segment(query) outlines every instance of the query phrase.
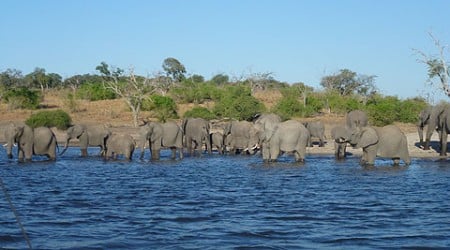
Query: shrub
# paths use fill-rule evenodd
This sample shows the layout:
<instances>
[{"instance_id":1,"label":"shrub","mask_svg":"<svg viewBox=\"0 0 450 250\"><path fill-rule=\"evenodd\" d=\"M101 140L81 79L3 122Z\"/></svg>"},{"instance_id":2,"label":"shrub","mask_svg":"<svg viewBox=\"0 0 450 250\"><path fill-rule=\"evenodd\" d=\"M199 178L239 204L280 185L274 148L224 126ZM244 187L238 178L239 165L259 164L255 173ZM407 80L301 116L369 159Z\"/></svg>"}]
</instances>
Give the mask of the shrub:
<instances>
[{"instance_id":1,"label":"shrub","mask_svg":"<svg viewBox=\"0 0 450 250\"><path fill-rule=\"evenodd\" d=\"M38 109L41 98L40 94L38 91L30 90L29 88L21 87L9 90L5 92L4 97L5 100L8 104L10 109L15 109L19 108L26 109Z\"/></svg>"},{"instance_id":2,"label":"shrub","mask_svg":"<svg viewBox=\"0 0 450 250\"><path fill-rule=\"evenodd\" d=\"M118 96L110 89L105 88L103 84L99 83L86 83L81 85L76 94L77 98L92 101L105 100L110 99L114 99Z\"/></svg>"},{"instance_id":3,"label":"shrub","mask_svg":"<svg viewBox=\"0 0 450 250\"><path fill-rule=\"evenodd\" d=\"M172 88L170 92L173 97L179 102L186 103L193 103L200 104L210 100L217 100L220 95L221 90L212 84L207 82L195 82L189 79L184 80L179 86Z\"/></svg>"},{"instance_id":4,"label":"shrub","mask_svg":"<svg viewBox=\"0 0 450 250\"><path fill-rule=\"evenodd\" d=\"M403 101L394 96L388 96L384 97L378 96L368 102L367 107L367 111L372 124L376 126L382 126L390 124L394 122L415 123L417 120L417 116L422 109L427 105L425 100L419 98L413 99L407 99Z\"/></svg>"},{"instance_id":5,"label":"shrub","mask_svg":"<svg viewBox=\"0 0 450 250\"><path fill-rule=\"evenodd\" d=\"M72 121L70 116L65 112L61 110L56 110L54 111L40 111L32 115L27 119L25 123L31 127L33 127L33 128L42 126L47 127L57 127L57 128L62 130L66 129L70 126Z\"/></svg>"},{"instance_id":6,"label":"shrub","mask_svg":"<svg viewBox=\"0 0 450 250\"><path fill-rule=\"evenodd\" d=\"M343 96L338 93L339 92L333 91L327 91L324 95L323 97L326 103L327 108L328 108L334 113L340 114L344 114L352 110L361 109L363 109L364 106L360 100L355 96Z\"/></svg>"},{"instance_id":7,"label":"shrub","mask_svg":"<svg viewBox=\"0 0 450 250\"><path fill-rule=\"evenodd\" d=\"M163 122L167 121L167 119L174 118L174 119L178 118L177 110L177 106L175 102L172 98L167 96L158 95L154 94L156 95L152 95L142 103L142 110L145 111L152 111L159 120Z\"/></svg>"},{"instance_id":8,"label":"shrub","mask_svg":"<svg viewBox=\"0 0 450 250\"><path fill-rule=\"evenodd\" d=\"M211 111L204 107L201 107L197 106L184 113L184 118L194 117L197 118L203 118L207 120L215 119L217 117Z\"/></svg>"},{"instance_id":9,"label":"shrub","mask_svg":"<svg viewBox=\"0 0 450 250\"><path fill-rule=\"evenodd\" d=\"M220 118L233 118L239 120L251 120L256 114L261 113L265 111L265 107L259 100L252 96L249 88L244 86L229 86L224 89L219 99L216 103L213 109L213 113Z\"/></svg>"}]
</instances>

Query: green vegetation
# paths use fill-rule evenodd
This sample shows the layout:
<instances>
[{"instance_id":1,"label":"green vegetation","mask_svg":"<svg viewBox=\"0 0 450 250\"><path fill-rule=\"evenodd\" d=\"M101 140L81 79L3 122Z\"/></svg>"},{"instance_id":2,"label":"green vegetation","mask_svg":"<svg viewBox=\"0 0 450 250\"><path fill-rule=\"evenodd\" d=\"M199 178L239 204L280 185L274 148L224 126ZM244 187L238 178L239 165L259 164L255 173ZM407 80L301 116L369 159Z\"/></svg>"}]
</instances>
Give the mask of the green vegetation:
<instances>
[{"instance_id":1,"label":"green vegetation","mask_svg":"<svg viewBox=\"0 0 450 250\"><path fill-rule=\"evenodd\" d=\"M233 77L221 73L207 79L200 75L187 73L183 64L174 58L166 58L163 63L161 71L152 77L136 76L131 68L125 75L125 70L101 62L96 68L99 74L74 75L65 79L54 73L48 73L42 68L36 67L34 71L24 76L20 70L8 69L0 73L0 99L8 105L10 109L37 109L42 98L46 94L48 89L61 89L65 107L72 112L79 112L78 98L93 101L120 98L125 101L132 113L133 121L136 127L141 110L151 111L153 116L161 121L178 118L177 104L195 104L194 108L185 113L183 117L201 117L207 119L215 119L230 118L240 120L251 120L256 114L264 112L273 112L278 114L284 119L311 117L325 113L330 113L343 115L352 110L359 109L367 112L372 124L380 126L397 122L414 123L419 112L428 104L424 99L416 98L402 100L395 96L383 96L378 93L375 84L376 76L356 73L348 69L342 69L335 73L323 76L320 82L322 89L317 90L301 82L290 84L276 80L271 72L261 73L252 73L245 76ZM443 77L448 76L448 71L441 62L422 53L427 64L430 78ZM262 102L254 97L263 98L267 97L256 94L267 90L276 90L267 93L279 91L283 97L267 98L274 105L267 111ZM44 120L51 116L46 114L47 118L33 118L30 122L37 122L42 125L50 126ZM199 105L206 103L212 108L208 109Z\"/></svg>"},{"instance_id":2,"label":"green vegetation","mask_svg":"<svg viewBox=\"0 0 450 250\"><path fill-rule=\"evenodd\" d=\"M261 102L251 95L251 89L245 86L228 86L222 91L218 101L216 102L214 107L213 112L217 117L227 118L231 118L239 120L251 120L256 114L261 113L265 111L265 107Z\"/></svg>"},{"instance_id":3,"label":"green vegetation","mask_svg":"<svg viewBox=\"0 0 450 250\"><path fill-rule=\"evenodd\" d=\"M30 116L25 122L28 125L33 128L42 126L49 127L55 127L62 130L66 129L70 126L72 121L70 116L65 112L61 110L57 110L53 111L40 111Z\"/></svg>"},{"instance_id":4,"label":"green vegetation","mask_svg":"<svg viewBox=\"0 0 450 250\"><path fill-rule=\"evenodd\" d=\"M114 99L117 97L115 93L110 89L105 88L105 86L101 83L86 83L81 85L77 91L76 96L77 98L92 101L105 100L110 99Z\"/></svg>"},{"instance_id":5,"label":"green vegetation","mask_svg":"<svg viewBox=\"0 0 450 250\"><path fill-rule=\"evenodd\" d=\"M207 120L211 120L216 118L215 114L211 112L211 111L204 107L201 107L197 106L184 113L184 118L194 117L199 118L203 118Z\"/></svg>"},{"instance_id":6,"label":"green vegetation","mask_svg":"<svg viewBox=\"0 0 450 250\"><path fill-rule=\"evenodd\" d=\"M39 106L41 99L41 97L38 91L35 91L25 87L18 87L20 88L15 88L5 91L3 98L8 104L8 108L11 109L37 109Z\"/></svg>"},{"instance_id":7,"label":"green vegetation","mask_svg":"<svg viewBox=\"0 0 450 250\"><path fill-rule=\"evenodd\" d=\"M178 118L177 110L177 106L175 102L171 97L153 94L149 98L144 100L142 106L142 110L145 111L151 111L154 113L155 117L159 120L163 122L167 121L167 119L174 119Z\"/></svg>"}]
</instances>

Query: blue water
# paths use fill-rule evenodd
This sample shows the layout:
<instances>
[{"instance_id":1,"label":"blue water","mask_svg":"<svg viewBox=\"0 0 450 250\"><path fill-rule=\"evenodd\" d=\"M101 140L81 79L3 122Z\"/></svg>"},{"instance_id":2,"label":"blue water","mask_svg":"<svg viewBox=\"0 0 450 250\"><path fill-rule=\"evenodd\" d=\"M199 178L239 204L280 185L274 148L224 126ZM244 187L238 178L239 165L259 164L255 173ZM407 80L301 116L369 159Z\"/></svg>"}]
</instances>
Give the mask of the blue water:
<instances>
[{"instance_id":1,"label":"blue water","mask_svg":"<svg viewBox=\"0 0 450 250\"><path fill-rule=\"evenodd\" d=\"M217 156L187 157L182 160L169 160L170 152L162 151L162 161L153 162L135 158L132 162L120 161L105 161L95 155L82 160L78 148L70 148L66 154L55 162L42 161L20 164L13 160L7 160L3 151L0 151L0 174L34 249L289 249L314 248L327 249L432 248L450 248L450 162L414 159L409 167L391 167L389 161L376 160L377 168L363 168L358 165L358 159L352 157L343 162L336 162L332 156L307 156L305 164L299 165L289 156L282 157L278 163L266 165L259 156ZM17 249L28 247L3 193L0 193L0 248ZM97 154L99 149L90 149L91 154Z\"/></svg>"}]
</instances>

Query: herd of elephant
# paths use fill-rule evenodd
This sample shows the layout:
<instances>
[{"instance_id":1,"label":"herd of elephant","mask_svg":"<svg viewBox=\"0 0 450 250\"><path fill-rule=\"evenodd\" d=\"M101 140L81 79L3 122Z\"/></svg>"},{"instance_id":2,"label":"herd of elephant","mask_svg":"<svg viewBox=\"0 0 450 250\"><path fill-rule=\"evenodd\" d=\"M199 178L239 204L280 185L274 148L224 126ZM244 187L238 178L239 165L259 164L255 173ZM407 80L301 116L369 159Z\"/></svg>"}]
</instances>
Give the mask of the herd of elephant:
<instances>
[{"instance_id":1,"label":"herd of elephant","mask_svg":"<svg viewBox=\"0 0 450 250\"><path fill-rule=\"evenodd\" d=\"M152 161L160 159L160 149L165 148L171 149L173 159L182 159L184 155L184 148L191 155L201 154L204 149L210 154L215 147L219 154L229 153L234 154L240 153L253 154L260 150L264 162L276 161L282 153L293 153L296 162L304 162L306 153L306 146L312 146L311 138L316 136L319 140L319 146L324 146L324 124L320 121L304 123L294 120L282 121L278 115L272 114L262 114L251 121L230 121L213 123L201 118L186 118L181 125L174 122L161 123L157 122L149 122L139 128L137 139L128 134L120 134L112 133L107 126L99 125L83 125L79 124L69 127L66 132L64 148L60 155L65 153L71 139L78 139L81 156L87 156L88 147L99 146L102 154L107 159L116 159L120 154L126 159L131 160L136 148L140 148L140 157L143 158L147 144L149 149ZM347 113L345 124L334 126L331 130L331 136L334 142L335 156L339 160L345 158L347 145L362 149L362 155L360 163L364 165L373 165L376 157L391 158L396 166L402 160L405 165L409 165L411 161L408 150L407 138L397 126L389 125L382 127L369 126L366 112L355 110ZM23 123L10 123L4 130L5 134L7 154L9 158L13 158L12 150L13 145L17 145L17 156L19 161L30 161L33 155L45 155L52 160L56 159L57 140L52 130L46 127L31 128ZM428 149L432 132L437 129L441 144L441 155L446 155L447 135L450 130L450 105L438 105L425 109L420 113L418 128L420 143L424 145L424 149ZM425 143L423 139L423 129L427 125Z\"/></svg>"}]
</instances>

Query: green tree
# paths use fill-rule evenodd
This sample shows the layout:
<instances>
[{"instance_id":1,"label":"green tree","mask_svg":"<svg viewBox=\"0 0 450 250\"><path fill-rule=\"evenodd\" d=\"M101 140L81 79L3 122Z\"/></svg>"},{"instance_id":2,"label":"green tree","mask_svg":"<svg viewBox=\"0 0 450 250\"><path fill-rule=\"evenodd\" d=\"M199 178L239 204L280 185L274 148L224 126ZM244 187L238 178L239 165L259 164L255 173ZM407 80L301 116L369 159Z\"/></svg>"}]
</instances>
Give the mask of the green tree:
<instances>
[{"instance_id":1,"label":"green tree","mask_svg":"<svg viewBox=\"0 0 450 250\"><path fill-rule=\"evenodd\" d=\"M342 96L347 96L353 94L359 94L365 96L371 95L375 93L376 89L374 84L376 76L372 75L373 76L363 75L358 75L357 73L347 69L341 69L338 73L331 75L322 77L320 84L327 90L334 90L338 92Z\"/></svg>"},{"instance_id":2,"label":"green tree","mask_svg":"<svg viewBox=\"0 0 450 250\"><path fill-rule=\"evenodd\" d=\"M185 77L186 70L183 64L180 63L177 59L170 57L164 60L162 65L163 69L166 73L166 75L171 77L173 80L179 82L186 78Z\"/></svg>"},{"instance_id":3,"label":"green tree","mask_svg":"<svg viewBox=\"0 0 450 250\"><path fill-rule=\"evenodd\" d=\"M215 84L218 85L224 85L228 83L229 81L229 76L224 74L218 74L214 76L213 76L210 81Z\"/></svg>"},{"instance_id":4,"label":"green tree","mask_svg":"<svg viewBox=\"0 0 450 250\"><path fill-rule=\"evenodd\" d=\"M158 94L154 94L144 101L142 106L142 110L152 111L155 115L161 122L166 122L168 118L169 119L174 119L178 118L177 110L177 106L174 100L171 98L167 96L157 95Z\"/></svg>"},{"instance_id":5,"label":"green tree","mask_svg":"<svg viewBox=\"0 0 450 250\"><path fill-rule=\"evenodd\" d=\"M233 118L239 120L251 120L256 114L264 112L265 108L263 104L258 100L251 95L251 91L249 87L245 86L228 86L222 93L215 105L213 109L213 113L218 117L227 118Z\"/></svg>"}]
</instances>

